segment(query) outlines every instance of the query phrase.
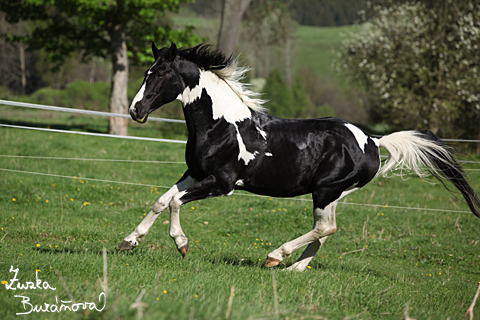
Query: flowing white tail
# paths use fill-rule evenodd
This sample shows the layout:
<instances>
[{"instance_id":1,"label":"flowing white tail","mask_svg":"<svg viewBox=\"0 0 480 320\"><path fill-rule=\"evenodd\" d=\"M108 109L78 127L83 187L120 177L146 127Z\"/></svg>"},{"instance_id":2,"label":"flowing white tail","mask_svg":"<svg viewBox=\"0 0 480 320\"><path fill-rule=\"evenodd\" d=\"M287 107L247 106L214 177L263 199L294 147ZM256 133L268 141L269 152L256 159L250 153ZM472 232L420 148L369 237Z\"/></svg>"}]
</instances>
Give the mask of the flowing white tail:
<instances>
[{"instance_id":1,"label":"flowing white tail","mask_svg":"<svg viewBox=\"0 0 480 320\"><path fill-rule=\"evenodd\" d=\"M480 201L466 180L464 173L460 166L453 157L451 149L439 140L432 132L428 131L403 131L384 136L379 139L379 144L388 151L389 156L386 162L380 169L377 175L386 176L389 172L396 171L402 176L405 170L412 171L420 177L424 177L431 174L442 182L446 180L450 181L462 194L471 210L478 217L480 217Z\"/></svg>"}]
</instances>

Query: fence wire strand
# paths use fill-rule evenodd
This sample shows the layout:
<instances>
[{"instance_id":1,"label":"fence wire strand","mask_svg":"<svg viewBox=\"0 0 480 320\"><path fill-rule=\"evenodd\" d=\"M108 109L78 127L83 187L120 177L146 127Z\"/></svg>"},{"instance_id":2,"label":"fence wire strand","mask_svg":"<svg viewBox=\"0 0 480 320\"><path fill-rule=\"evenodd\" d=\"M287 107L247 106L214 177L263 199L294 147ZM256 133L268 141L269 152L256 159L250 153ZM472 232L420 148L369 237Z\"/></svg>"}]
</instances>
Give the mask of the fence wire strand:
<instances>
[{"instance_id":1,"label":"fence wire strand","mask_svg":"<svg viewBox=\"0 0 480 320\"><path fill-rule=\"evenodd\" d=\"M98 182L113 183L119 184L128 185L159 188L169 189L172 187L137 183L109 180L81 177L69 176L45 173L34 172L10 169L0 168L0 171L18 173L37 175L44 176L48 176L58 178L65 178L77 180L94 181ZM367 204L348 202L338 202L339 205L345 205L360 206L369 207L386 208L407 210L424 211L446 212L465 213L469 213L469 211L453 210L441 209L423 208L419 208L396 206L385 205ZM271 199L276 197L273 197L253 194L241 193L237 191L232 194L236 196L241 196L258 198ZM297 198L279 198L285 200L307 202L313 202L313 199Z\"/></svg>"}]
</instances>

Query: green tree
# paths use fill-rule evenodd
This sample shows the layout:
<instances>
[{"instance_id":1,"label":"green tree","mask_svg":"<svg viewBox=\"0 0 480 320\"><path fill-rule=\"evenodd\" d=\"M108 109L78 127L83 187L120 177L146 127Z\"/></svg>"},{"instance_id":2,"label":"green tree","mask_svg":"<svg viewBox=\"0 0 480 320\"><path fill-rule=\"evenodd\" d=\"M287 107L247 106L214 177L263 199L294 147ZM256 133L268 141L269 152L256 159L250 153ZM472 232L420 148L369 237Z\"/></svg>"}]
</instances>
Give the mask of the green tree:
<instances>
[{"instance_id":1,"label":"green tree","mask_svg":"<svg viewBox=\"0 0 480 320\"><path fill-rule=\"evenodd\" d=\"M6 12L6 20L11 23L27 20L38 21L32 33L19 36L7 36L12 41L28 43L29 50L44 49L50 54L49 58L59 64L73 52L82 53L84 62L95 56L111 59L112 65L112 81L109 106L110 112L127 114L128 106L127 91L129 58L133 58L135 62L150 60L149 48L153 40L160 45L166 45L168 41L173 41L180 45L190 45L199 40L192 32L193 28L188 26L182 30L176 30L167 24L162 24L160 18L167 11L177 11L179 3L186 0L112 0L108 1L88 0L0 0L0 11ZM127 135L127 119L119 118L110 118L109 133Z\"/></svg>"},{"instance_id":2,"label":"green tree","mask_svg":"<svg viewBox=\"0 0 480 320\"><path fill-rule=\"evenodd\" d=\"M303 118L307 110L311 106L311 102L306 90L306 85L305 80L300 73L297 73L294 78L291 89L292 93L293 104L292 108L293 108L295 118Z\"/></svg>"},{"instance_id":3,"label":"green tree","mask_svg":"<svg viewBox=\"0 0 480 320\"><path fill-rule=\"evenodd\" d=\"M420 2L409 2L393 5L389 7L377 6L372 7L376 17L363 24L361 31L352 35L344 41L338 68L364 87L368 96L369 109L375 120L379 120L391 125L392 129L415 129L428 128L444 137L480 138L480 57L477 52L480 47L480 2L476 0L453 1L449 0L440 2L425 0Z\"/></svg>"},{"instance_id":4,"label":"green tree","mask_svg":"<svg viewBox=\"0 0 480 320\"><path fill-rule=\"evenodd\" d=\"M266 80L266 84L264 88L265 96L267 100L266 106L272 113L275 116L283 118L293 118L295 114L293 107L293 97L291 89L288 86L279 68L273 68Z\"/></svg>"}]
</instances>

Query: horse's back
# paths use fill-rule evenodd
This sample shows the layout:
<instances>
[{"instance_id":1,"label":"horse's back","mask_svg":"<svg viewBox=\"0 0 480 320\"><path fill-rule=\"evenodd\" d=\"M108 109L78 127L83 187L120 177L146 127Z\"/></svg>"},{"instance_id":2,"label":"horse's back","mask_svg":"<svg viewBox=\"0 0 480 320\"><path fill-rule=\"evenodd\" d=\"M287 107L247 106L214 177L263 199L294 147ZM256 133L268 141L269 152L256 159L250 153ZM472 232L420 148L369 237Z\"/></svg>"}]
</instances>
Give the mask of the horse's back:
<instances>
[{"instance_id":1,"label":"horse's back","mask_svg":"<svg viewBox=\"0 0 480 320\"><path fill-rule=\"evenodd\" d=\"M245 176L242 181L245 189L252 192L277 196L292 196L314 192L322 187L330 185L343 185L347 188L353 185L363 186L373 178L378 170L380 163L376 140L348 122L338 118L326 118L299 120L285 120L272 117L270 121L263 121L263 125L257 129L266 133L267 137L264 149L253 163L246 169Z\"/></svg>"}]
</instances>

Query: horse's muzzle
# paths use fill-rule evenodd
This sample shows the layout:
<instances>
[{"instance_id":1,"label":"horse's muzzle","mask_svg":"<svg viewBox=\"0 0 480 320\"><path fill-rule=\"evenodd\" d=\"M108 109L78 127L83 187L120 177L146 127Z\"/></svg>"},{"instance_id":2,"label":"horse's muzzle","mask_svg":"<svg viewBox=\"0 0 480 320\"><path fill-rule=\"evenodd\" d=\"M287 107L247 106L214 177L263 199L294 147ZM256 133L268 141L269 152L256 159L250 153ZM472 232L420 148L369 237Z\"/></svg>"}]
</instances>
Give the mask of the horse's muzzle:
<instances>
[{"instance_id":1,"label":"horse's muzzle","mask_svg":"<svg viewBox=\"0 0 480 320\"><path fill-rule=\"evenodd\" d=\"M140 116L137 108L130 108L129 111L131 118L135 121L140 123L144 123L147 121L148 117L148 113L144 113L146 114L141 117Z\"/></svg>"}]
</instances>

